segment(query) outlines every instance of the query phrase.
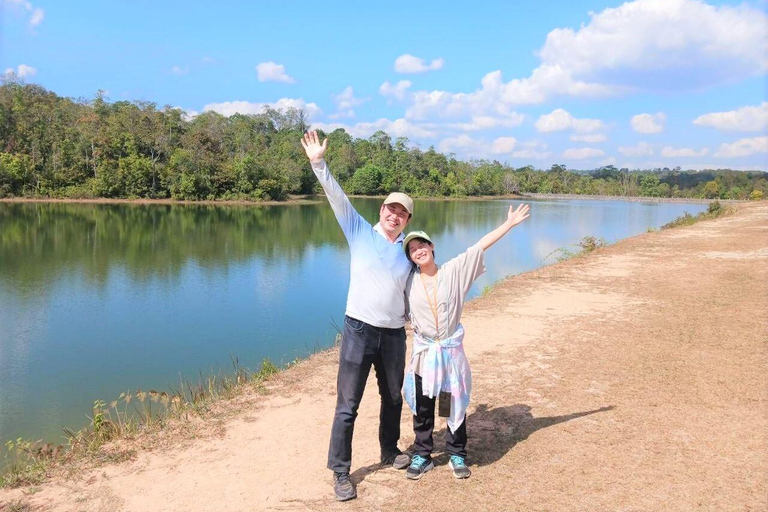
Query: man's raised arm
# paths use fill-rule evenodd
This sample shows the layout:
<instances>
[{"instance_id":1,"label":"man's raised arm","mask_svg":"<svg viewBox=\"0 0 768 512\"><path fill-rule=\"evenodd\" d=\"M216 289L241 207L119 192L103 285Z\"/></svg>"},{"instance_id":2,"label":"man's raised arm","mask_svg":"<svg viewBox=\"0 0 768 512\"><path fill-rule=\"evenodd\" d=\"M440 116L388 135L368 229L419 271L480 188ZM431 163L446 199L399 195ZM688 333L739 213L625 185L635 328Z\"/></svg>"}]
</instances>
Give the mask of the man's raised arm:
<instances>
[{"instance_id":1,"label":"man's raised arm","mask_svg":"<svg viewBox=\"0 0 768 512\"><path fill-rule=\"evenodd\" d=\"M301 143L310 161L312 169L319 181L326 195L339 224L348 240L352 234L366 227L370 227L369 223L362 218L354 208L341 187L331 174L324 159L324 155L327 149L327 138L320 144L316 131L309 131L301 138Z\"/></svg>"}]
</instances>

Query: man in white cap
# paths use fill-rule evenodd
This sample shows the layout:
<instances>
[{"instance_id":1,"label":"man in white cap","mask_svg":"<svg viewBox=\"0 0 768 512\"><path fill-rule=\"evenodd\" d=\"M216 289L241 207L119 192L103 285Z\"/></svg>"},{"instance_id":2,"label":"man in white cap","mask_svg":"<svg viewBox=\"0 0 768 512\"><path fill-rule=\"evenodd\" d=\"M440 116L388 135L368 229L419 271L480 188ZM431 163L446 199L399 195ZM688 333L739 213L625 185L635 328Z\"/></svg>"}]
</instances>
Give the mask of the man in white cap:
<instances>
[{"instance_id":1,"label":"man in white cap","mask_svg":"<svg viewBox=\"0 0 768 512\"><path fill-rule=\"evenodd\" d=\"M381 402L379 436L382 463L404 470L410 463L410 457L399 450L397 445L400 435L400 421L403 401L401 391L403 385L406 348L404 290L412 267L403 250L403 231L412 217L413 200L404 193L391 193L381 205L379 222L373 226L357 213L342 189L331 174L324 160L328 139L320 143L316 131L306 132L301 142L347 240L351 254L350 282L341 344L337 383L337 401L330 442L327 467L334 472L334 490L337 501L346 501L356 497L356 489L350 477L352 439L355 421L371 366L375 368Z\"/></svg>"}]
</instances>

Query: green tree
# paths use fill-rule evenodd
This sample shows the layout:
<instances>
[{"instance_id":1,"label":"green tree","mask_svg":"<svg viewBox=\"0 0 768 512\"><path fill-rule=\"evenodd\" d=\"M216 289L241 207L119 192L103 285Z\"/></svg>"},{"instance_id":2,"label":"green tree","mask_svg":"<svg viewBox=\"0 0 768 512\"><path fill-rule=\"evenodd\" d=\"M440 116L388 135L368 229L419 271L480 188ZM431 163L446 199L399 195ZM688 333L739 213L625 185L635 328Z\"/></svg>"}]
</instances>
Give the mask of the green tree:
<instances>
[{"instance_id":1,"label":"green tree","mask_svg":"<svg viewBox=\"0 0 768 512\"><path fill-rule=\"evenodd\" d=\"M25 189L32 186L32 167L30 158L25 155L17 155L0 152L0 197L23 195Z\"/></svg>"},{"instance_id":2,"label":"green tree","mask_svg":"<svg viewBox=\"0 0 768 512\"><path fill-rule=\"evenodd\" d=\"M350 181L350 192L354 194L372 195L378 193L381 184L382 172L380 168L372 164L369 164L357 170Z\"/></svg>"},{"instance_id":3,"label":"green tree","mask_svg":"<svg viewBox=\"0 0 768 512\"><path fill-rule=\"evenodd\" d=\"M660 182L658 175L653 174L645 174L640 177L640 195L647 197L661 197Z\"/></svg>"},{"instance_id":4,"label":"green tree","mask_svg":"<svg viewBox=\"0 0 768 512\"><path fill-rule=\"evenodd\" d=\"M711 180L704 185L702 192L703 197L708 198L718 198L720 195L720 187L716 180Z\"/></svg>"},{"instance_id":5,"label":"green tree","mask_svg":"<svg viewBox=\"0 0 768 512\"><path fill-rule=\"evenodd\" d=\"M143 156L133 155L122 159L118 162L118 179L121 185L120 195L131 197L147 197L151 191L153 176L152 172L153 164L151 159Z\"/></svg>"}]
</instances>

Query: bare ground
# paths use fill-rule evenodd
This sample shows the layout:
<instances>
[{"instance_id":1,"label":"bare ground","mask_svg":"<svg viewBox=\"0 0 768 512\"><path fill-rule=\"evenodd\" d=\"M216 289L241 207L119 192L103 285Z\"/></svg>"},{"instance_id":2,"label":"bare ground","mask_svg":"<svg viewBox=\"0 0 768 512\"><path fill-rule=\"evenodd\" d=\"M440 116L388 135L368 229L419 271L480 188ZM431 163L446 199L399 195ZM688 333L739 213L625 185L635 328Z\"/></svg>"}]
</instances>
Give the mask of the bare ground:
<instances>
[{"instance_id":1,"label":"bare ground","mask_svg":"<svg viewBox=\"0 0 768 512\"><path fill-rule=\"evenodd\" d=\"M197 438L142 451L133 460L92 469L33 488L0 491L0 510L109 511L384 510L669 511L768 511L768 204L741 205L736 215L683 228L638 236L589 255L505 280L486 295L471 302L464 316L466 350L473 369L475 387L468 416L470 480L454 481L441 448L444 424L438 424L436 469L417 482L405 480L403 472L378 466L378 400L375 382L371 377L355 431L353 479L358 484L358 500L341 504L332 500L331 473L324 467L335 398L336 350L321 353L279 376L267 398L250 392L229 403L231 417ZM402 419L402 448L412 443L411 417L405 406Z\"/></svg>"}]
</instances>

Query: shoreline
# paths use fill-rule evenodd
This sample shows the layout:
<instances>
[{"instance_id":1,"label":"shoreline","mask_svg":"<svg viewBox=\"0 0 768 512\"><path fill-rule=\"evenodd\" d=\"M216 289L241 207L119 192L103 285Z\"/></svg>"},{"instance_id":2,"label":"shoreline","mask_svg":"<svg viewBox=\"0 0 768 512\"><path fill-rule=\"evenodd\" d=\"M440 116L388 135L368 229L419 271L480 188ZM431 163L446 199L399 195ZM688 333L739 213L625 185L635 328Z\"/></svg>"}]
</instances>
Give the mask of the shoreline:
<instances>
[{"instance_id":1,"label":"shoreline","mask_svg":"<svg viewBox=\"0 0 768 512\"><path fill-rule=\"evenodd\" d=\"M717 202L729 204L736 204L756 202L748 200L716 199L696 198L677 198L655 197L633 196L612 196L590 195L564 194L546 194L530 193L525 196L540 199L575 199L598 200L608 201L609 200L618 200L630 202L648 202L671 203L680 203L709 204L713 202Z\"/></svg>"},{"instance_id":2,"label":"shoreline","mask_svg":"<svg viewBox=\"0 0 768 512\"><path fill-rule=\"evenodd\" d=\"M140 198L136 199L118 198L44 198L12 197L0 198L0 203L18 204L31 203L76 204L106 204L151 205L190 205L213 206L269 206L307 204L316 204L326 200L323 194L290 196L287 200L281 201L270 200L266 201L236 200L193 200L157 199ZM469 196L461 197L413 196L416 200L429 201L476 201L537 199L552 200L589 200L639 202L709 204L716 201L727 204L753 203L757 201L722 199L647 197L637 196L610 196L567 194L547 194L530 193L526 194L510 194L494 196ZM357 198L383 199L387 195L358 195L352 194L347 197Z\"/></svg>"},{"instance_id":3,"label":"shoreline","mask_svg":"<svg viewBox=\"0 0 768 512\"><path fill-rule=\"evenodd\" d=\"M292 196L284 201L216 200L199 200L151 199L145 198L137 199L115 198L84 198L80 199L64 198L0 198L0 203L35 203L90 204L118 204L141 205L197 205L208 206L212 205L229 206L268 206L302 204L313 204L321 201L320 196Z\"/></svg>"},{"instance_id":4,"label":"shoreline","mask_svg":"<svg viewBox=\"0 0 768 512\"><path fill-rule=\"evenodd\" d=\"M763 287L768 250L754 230L768 231L768 204L739 206L736 214L681 228L637 235L590 254L499 280L490 292L470 300L464 313L468 335L466 349L476 378L472 409L469 413L472 478L459 486L444 474L444 455L438 453L436 470L427 475L417 488L393 470L376 468L378 403L375 383L370 379L356 429L353 468L361 497L350 506L356 510L405 509L420 495L436 496L436 510L447 510L468 493L474 497L468 510L527 509L641 510L758 509L766 505L763 450L768 447L766 419L759 414L767 399L762 380L768 359L761 341L767 328L755 312L768 303ZM246 394L220 406L230 410L200 435L150 446L119 463L88 469L80 478L49 481L36 493L0 490L0 504L22 499L32 507L63 511L76 501L85 509L137 510L151 502L159 512L227 506L229 510L289 508L300 510L335 510L323 455L335 396L336 349L330 347L276 376L268 395ZM403 448L413 438L407 406L401 427Z\"/></svg>"}]
</instances>

